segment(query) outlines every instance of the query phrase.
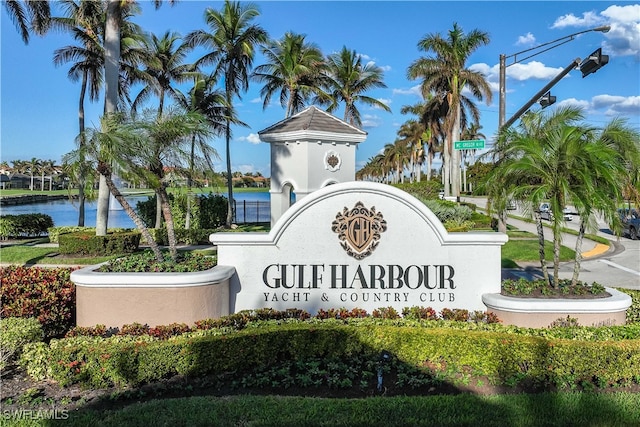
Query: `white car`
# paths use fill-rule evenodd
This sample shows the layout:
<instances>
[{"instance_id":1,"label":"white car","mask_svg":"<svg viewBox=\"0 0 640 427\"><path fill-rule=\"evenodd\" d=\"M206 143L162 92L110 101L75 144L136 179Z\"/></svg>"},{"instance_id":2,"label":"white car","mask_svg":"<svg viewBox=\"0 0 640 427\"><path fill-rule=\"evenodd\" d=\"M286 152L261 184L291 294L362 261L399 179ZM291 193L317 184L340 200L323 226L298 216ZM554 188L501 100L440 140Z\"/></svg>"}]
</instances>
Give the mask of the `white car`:
<instances>
[{"instance_id":1,"label":"white car","mask_svg":"<svg viewBox=\"0 0 640 427\"><path fill-rule=\"evenodd\" d=\"M540 214L541 219L544 219L549 221L553 221L553 213L551 210L549 203L541 203L538 210ZM572 221L573 217L569 209L565 208L563 211L563 219L566 221Z\"/></svg>"}]
</instances>

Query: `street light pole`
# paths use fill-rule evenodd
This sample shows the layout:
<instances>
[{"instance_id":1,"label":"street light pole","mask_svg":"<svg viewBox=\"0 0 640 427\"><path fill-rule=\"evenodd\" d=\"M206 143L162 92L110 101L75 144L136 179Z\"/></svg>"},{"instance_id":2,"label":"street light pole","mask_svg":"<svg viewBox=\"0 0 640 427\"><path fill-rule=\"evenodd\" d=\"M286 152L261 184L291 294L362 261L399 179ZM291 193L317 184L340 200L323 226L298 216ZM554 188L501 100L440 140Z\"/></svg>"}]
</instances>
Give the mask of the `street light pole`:
<instances>
[{"instance_id":1,"label":"street light pole","mask_svg":"<svg viewBox=\"0 0 640 427\"><path fill-rule=\"evenodd\" d=\"M539 45L522 51L507 55L501 53L499 60L499 130L505 125L506 86L506 69L510 66L518 63L538 55L575 39L576 36L589 32L601 32L605 33L610 30L610 26L601 26L571 34ZM521 55L525 53L532 53L523 58L518 59L518 55ZM507 64L508 58L513 58L513 62ZM545 47L545 49L541 50L538 49Z\"/></svg>"}]
</instances>

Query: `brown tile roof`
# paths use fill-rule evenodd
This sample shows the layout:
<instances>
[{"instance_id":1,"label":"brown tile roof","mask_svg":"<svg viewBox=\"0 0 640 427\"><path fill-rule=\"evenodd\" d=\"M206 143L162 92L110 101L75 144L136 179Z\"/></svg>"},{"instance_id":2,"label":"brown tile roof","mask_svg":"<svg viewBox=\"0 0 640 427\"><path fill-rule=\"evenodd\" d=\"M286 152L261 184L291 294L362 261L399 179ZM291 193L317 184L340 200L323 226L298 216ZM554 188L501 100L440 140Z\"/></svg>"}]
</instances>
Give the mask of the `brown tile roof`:
<instances>
[{"instance_id":1,"label":"brown tile roof","mask_svg":"<svg viewBox=\"0 0 640 427\"><path fill-rule=\"evenodd\" d=\"M367 135L367 132L357 128L314 106L311 106L306 109L267 128L257 133L261 136L268 134L273 134L296 133L307 132L311 133L320 132L330 134L353 135L354 138L360 139Z\"/></svg>"}]
</instances>

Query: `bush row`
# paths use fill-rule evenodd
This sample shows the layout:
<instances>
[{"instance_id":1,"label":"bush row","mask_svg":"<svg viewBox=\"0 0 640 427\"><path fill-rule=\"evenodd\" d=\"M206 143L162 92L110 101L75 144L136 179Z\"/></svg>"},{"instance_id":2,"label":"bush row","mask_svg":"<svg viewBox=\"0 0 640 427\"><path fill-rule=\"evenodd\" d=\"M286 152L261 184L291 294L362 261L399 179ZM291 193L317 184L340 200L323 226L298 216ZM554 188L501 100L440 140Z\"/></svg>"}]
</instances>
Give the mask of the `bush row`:
<instances>
[{"instance_id":1,"label":"bush row","mask_svg":"<svg viewBox=\"0 0 640 427\"><path fill-rule=\"evenodd\" d=\"M98 236L94 232L84 231L69 233L63 234L58 236L59 246L59 252L63 254L74 254L86 256L107 256L133 253L138 249L141 237L140 233L136 231L111 233L103 236Z\"/></svg>"},{"instance_id":2,"label":"bush row","mask_svg":"<svg viewBox=\"0 0 640 427\"><path fill-rule=\"evenodd\" d=\"M190 203L190 210L191 214L190 229L214 229L224 224L226 220L227 208L227 198L218 194L209 193L192 196ZM186 219L187 207L189 196L185 194L169 194L169 199L175 228L186 228ZM156 209L156 195L150 197L145 201L138 202L135 209L146 226L150 228L155 227Z\"/></svg>"},{"instance_id":3,"label":"bush row","mask_svg":"<svg viewBox=\"0 0 640 427\"><path fill-rule=\"evenodd\" d=\"M209 236L219 230L212 228L192 228L188 229L180 228L176 228L175 231L177 240L179 244L185 244L189 245L196 244L210 244L209 240ZM63 234L82 232L90 234L95 234L95 227L61 226L63 227L52 227L48 229L50 243L60 243L59 238ZM157 229L151 228L148 230L156 242L160 245L168 245L168 237L166 228ZM134 232L135 230L124 228L108 228L108 235L115 235L121 233ZM140 242L145 243L145 241L142 237Z\"/></svg>"},{"instance_id":4,"label":"bush row","mask_svg":"<svg viewBox=\"0 0 640 427\"><path fill-rule=\"evenodd\" d=\"M46 338L62 336L75 325L75 287L70 279L71 268L61 268L51 269L35 267L11 266L0 268L0 318L12 317L27 318L32 317L38 319L43 328Z\"/></svg>"},{"instance_id":5,"label":"bush row","mask_svg":"<svg viewBox=\"0 0 640 427\"><path fill-rule=\"evenodd\" d=\"M514 335L509 333L401 326L383 324L367 327L355 327L337 322L271 322L258 327L223 333L215 332L182 335L161 342L150 337L113 337L109 338L79 337L52 341L48 347L43 343L26 345L21 361L30 373L50 376L62 385L79 384L92 387L133 386L177 375L196 377L208 375L228 376L232 379L258 368L278 367L283 364L324 359L350 360L355 358L377 360L384 351L403 364L451 379L464 375L487 377L493 384L517 386L521 384L534 385L542 389L558 387L608 387L640 384L640 340L589 342Z\"/></svg>"},{"instance_id":6,"label":"bush row","mask_svg":"<svg viewBox=\"0 0 640 427\"><path fill-rule=\"evenodd\" d=\"M67 226L58 226L56 227L51 227L48 229L49 241L52 243L59 243L59 236L65 234L69 233L84 232L91 233L95 234L96 228L94 227ZM134 231L130 228L108 228L106 233L110 234Z\"/></svg>"},{"instance_id":7,"label":"bush row","mask_svg":"<svg viewBox=\"0 0 640 427\"><path fill-rule=\"evenodd\" d=\"M6 239L12 237L32 237L44 235L47 233L48 228L53 227L54 224L51 216L44 214L37 213L33 214L7 215L0 216L0 238Z\"/></svg>"}]
</instances>

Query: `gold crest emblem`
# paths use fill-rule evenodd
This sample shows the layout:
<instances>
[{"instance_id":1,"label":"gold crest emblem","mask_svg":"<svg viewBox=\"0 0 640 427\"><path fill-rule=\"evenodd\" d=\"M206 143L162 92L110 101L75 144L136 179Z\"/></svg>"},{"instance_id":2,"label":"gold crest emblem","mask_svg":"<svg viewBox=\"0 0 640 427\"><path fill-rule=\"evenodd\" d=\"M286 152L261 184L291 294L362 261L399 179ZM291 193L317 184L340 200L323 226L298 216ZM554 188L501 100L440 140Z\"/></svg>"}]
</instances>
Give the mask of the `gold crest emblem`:
<instances>
[{"instance_id":1,"label":"gold crest emblem","mask_svg":"<svg viewBox=\"0 0 640 427\"><path fill-rule=\"evenodd\" d=\"M336 215L336 219L332 223L332 231L338 234L341 245L348 255L360 260L371 254L378 244L380 239L380 234L388 228L381 212L376 212L375 207L368 209L364 206L362 202L357 202L355 206L350 210L346 207Z\"/></svg>"}]
</instances>

